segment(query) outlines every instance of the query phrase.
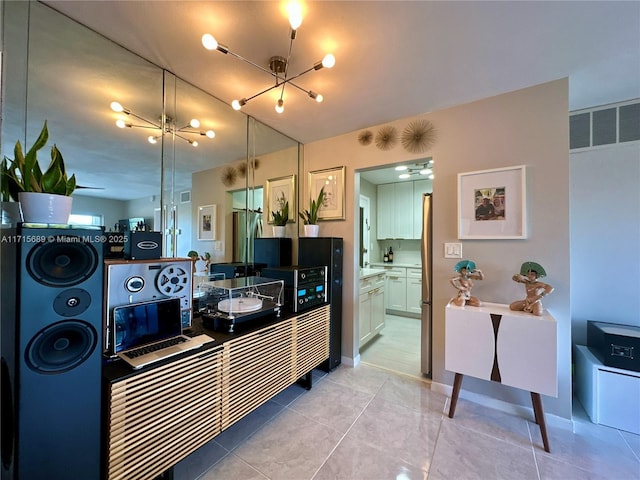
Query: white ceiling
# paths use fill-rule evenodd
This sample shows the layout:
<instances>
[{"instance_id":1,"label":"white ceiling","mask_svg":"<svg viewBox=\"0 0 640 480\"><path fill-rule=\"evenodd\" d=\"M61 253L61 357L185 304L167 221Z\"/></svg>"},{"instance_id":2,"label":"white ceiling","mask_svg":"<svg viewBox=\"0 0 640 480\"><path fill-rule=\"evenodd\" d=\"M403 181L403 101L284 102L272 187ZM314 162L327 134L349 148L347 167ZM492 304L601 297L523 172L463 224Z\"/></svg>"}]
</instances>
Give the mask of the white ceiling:
<instances>
[{"instance_id":1,"label":"white ceiling","mask_svg":"<svg viewBox=\"0 0 640 480\"><path fill-rule=\"evenodd\" d=\"M293 46L290 74L296 74L310 67L330 51L338 59L335 68L311 72L298 79L301 87L323 93L325 100L319 105L297 89L286 87L284 114L275 113L276 90L248 102L243 111L298 141L305 143L569 76L571 110L640 97L640 2L482 1L315 1L306 3L304 19ZM235 58L202 48L201 36L208 31L231 50L256 63L266 66L271 55L286 56L289 42L289 25L278 1L66 1L54 0L44 2L224 101L250 96L272 85L271 77Z\"/></svg>"}]
</instances>

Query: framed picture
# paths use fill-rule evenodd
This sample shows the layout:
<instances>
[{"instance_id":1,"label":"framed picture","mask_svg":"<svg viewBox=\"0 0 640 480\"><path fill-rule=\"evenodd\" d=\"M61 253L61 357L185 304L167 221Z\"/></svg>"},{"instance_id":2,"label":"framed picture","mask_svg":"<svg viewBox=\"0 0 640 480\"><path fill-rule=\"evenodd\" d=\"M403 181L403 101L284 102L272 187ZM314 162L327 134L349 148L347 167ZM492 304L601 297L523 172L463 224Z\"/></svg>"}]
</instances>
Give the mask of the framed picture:
<instances>
[{"instance_id":1,"label":"framed picture","mask_svg":"<svg viewBox=\"0 0 640 480\"><path fill-rule=\"evenodd\" d=\"M216 240L216 205L198 206L198 240Z\"/></svg>"},{"instance_id":2,"label":"framed picture","mask_svg":"<svg viewBox=\"0 0 640 480\"><path fill-rule=\"evenodd\" d=\"M464 173L458 173L458 239L523 239L527 237L526 198L526 186L525 165Z\"/></svg>"},{"instance_id":3,"label":"framed picture","mask_svg":"<svg viewBox=\"0 0 640 480\"><path fill-rule=\"evenodd\" d=\"M296 198L297 198L295 182L295 175L266 180L266 208L265 213L268 218L267 222L273 225L273 219L271 213L281 210L286 201L289 205L288 222L295 223L297 216L297 207Z\"/></svg>"},{"instance_id":4,"label":"framed picture","mask_svg":"<svg viewBox=\"0 0 640 480\"><path fill-rule=\"evenodd\" d=\"M324 188L324 199L323 204L319 210L318 220L345 220L345 166L327 169L309 172L309 199L317 199L321 189Z\"/></svg>"}]
</instances>

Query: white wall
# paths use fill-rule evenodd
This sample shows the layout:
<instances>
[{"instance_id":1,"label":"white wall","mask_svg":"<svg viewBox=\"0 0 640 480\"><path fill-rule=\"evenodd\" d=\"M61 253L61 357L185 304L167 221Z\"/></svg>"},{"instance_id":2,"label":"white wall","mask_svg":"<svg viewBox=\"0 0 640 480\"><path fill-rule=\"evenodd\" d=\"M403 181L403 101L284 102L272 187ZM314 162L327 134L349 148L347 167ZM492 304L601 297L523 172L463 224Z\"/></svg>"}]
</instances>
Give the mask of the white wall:
<instances>
[{"instance_id":1,"label":"white wall","mask_svg":"<svg viewBox=\"0 0 640 480\"><path fill-rule=\"evenodd\" d=\"M640 326L640 309L636 305L640 296L640 141L632 144L622 144L596 148L570 154L571 192L571 304L574 343L584 345L586 341L586 321L591 320Z\"/></svg>"},{"instance_id":2,"label":"white wall","mask_svg":"<svg viewBox=\"0 0 640 480\"><path fill-rule=\"evenodd\" d=\"M568 80L563 79L417 117L389 122L401 132L414 118L423 118L432 122L438 131L438 140L430 151L414 155L408 154L400 144L388 151L378 150L374 143L364 147L357 142L358 131L305 145L303 172L346 165L346 221L323 222L320 227L322 236L343 237L345 242L343 329L343 355L355 359L358 354L358 322L357 295L358 269L356 222L360 189L354 172L358 169L403 162L428 155L434 157L434 251L443 252L443 242L456 241L457 173L525 164L528 172L529 237L525 240L463 240L463 257L473 259L488 277L474 289L474 294L486 301L508 303L523 296L521 286L510 280L525 260L540 262L548 272L547 281L556 287L555 291L544 303L558 321L559 398L544 398L546 411L567 418L571 418L571 338L569 244ZM452 294L449 282L456 261L436 254L434 258L433 365L433 382L452 385L453 374L444 369L444 309ZM462 388L512 403L530 406L529 393L468 377ZM379 127L362 126L376 132Z\"/></svg>"}]
</instances>

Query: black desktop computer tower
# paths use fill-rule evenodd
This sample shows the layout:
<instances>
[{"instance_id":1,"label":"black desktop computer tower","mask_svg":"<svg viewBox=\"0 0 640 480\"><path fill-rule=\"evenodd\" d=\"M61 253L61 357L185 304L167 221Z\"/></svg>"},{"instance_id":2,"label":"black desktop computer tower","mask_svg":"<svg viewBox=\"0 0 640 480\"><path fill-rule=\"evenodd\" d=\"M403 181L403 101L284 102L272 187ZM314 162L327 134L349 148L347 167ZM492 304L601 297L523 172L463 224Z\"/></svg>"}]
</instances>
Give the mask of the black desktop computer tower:
<instances>
[{"instance_id":1,"label":"black desktop computer tower","mask_svg":"<svg viewBox=\"0 0 640 480\"><path fill-rule=\"evenodd\" d=\"M343 271L343 239L335 237L303 237L299 239L298 265L308 267L327 265L328 269L327 274L327 299L330 304L330 338L329 359L320 366L328 372L338 366L341 362L342 301Z\"/></svg>"},{"instance_id":2,"label":"black desktop computer tower","mask_svg":"<svg viewBox=\"0 0 640 480\"><path fill-rule=\"evenodd\" d=\"M292 266L292 238L268 238L264 237L254 239L254 263L259 264L264 264L268 267Z\"/></svg>"}]
</instances>

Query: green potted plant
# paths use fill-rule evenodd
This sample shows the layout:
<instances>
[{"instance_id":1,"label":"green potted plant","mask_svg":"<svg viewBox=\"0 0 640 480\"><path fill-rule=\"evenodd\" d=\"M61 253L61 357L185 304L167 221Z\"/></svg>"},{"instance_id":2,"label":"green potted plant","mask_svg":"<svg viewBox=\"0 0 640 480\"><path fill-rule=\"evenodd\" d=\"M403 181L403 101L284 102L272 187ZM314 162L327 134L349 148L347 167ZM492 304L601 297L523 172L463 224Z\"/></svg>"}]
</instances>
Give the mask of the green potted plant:
<instances>
[{"instance_id":1,"label":"green potted plant","mask_svg":"<svg viewBox=\"0 0 640 480\"><path fill-rule=\"evenodd\" d=\"M273 233L274 237L284 238L285 234L285 228L287 223L289 219L289 202L285 200L280 202L280 209L276 211L272 211L271 214L273 222Z\"/></svg>"},{"instance_id":2,"label":"green potted plant","mask_svg":"<svg viewBox=\"0 0 640 480\"><path fill-rule=\"evenodd\" d=\"M310 199L310 206L308 210L299 211L299 217L303 220L304 226L305 236L310 237L317 237L318 235L319 226L317 226L319 210L323 203L325 194L324 193L324 186L319 193L317 199Z\"/></svg>"},{"instance_id":3,"label":"green potted plant","mask_svg":"<svg viewBox=\"0 0 640 480\"><path fill-rule=\"evenodd\" d=\"M46 145L48 138L47 120L42 129L36 141L25 155L19 140L14 147L14 160L4 158L0 166L0 174L1 180L0 189L3 200L10 198L19 201L24 223L67 223L71 209L71 195L76 188L76 181L75 174L68 178L63 158L55 143L51 149L51 161L44 173L40 167L37 157L37 152Z\"/></svg>"}]
</instances>

